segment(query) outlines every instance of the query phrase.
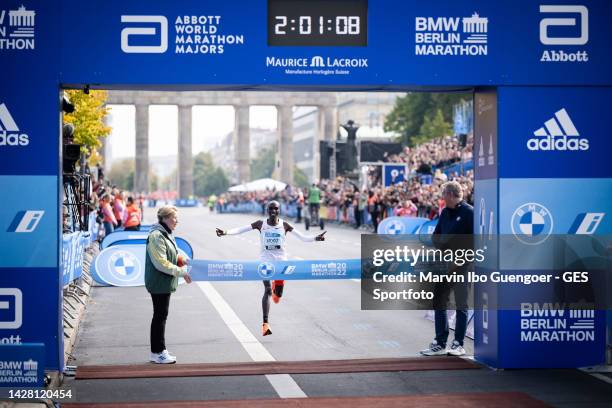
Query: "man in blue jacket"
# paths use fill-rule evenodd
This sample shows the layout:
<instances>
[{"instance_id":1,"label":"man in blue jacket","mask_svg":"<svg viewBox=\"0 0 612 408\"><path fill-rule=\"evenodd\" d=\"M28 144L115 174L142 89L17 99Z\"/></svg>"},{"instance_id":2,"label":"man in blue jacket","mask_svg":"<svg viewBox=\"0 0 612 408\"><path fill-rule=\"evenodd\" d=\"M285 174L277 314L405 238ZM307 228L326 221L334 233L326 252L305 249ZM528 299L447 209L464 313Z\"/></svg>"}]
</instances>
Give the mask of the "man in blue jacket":
<instances>
[{"instance_id":1,"label":"man in blue jacket","mask_svg":"<svg viewBox=\"0 0 612 408\"><path fill-rule=\"evenodd\" d=\"M436 283L434 289L435 339L426 350L421 350L421 354L428 356L437 355L451 355L460 356L466 354L463 345L467 324L468 313L467 298L468 287L466 283ZM457 181L451 181L442 185L442 195L446 205L441 214L433 234L432 240L436 248L443 250L473 249L473 207L463 200L463 188ZM449 330L446 306L452 289L455 296L456 311L455 334L453 342L448 350L446 348ZM467 269L466 265L458 266L452 263L449 268L449 273L465 274Z\"/></svg>"}]
</instances>

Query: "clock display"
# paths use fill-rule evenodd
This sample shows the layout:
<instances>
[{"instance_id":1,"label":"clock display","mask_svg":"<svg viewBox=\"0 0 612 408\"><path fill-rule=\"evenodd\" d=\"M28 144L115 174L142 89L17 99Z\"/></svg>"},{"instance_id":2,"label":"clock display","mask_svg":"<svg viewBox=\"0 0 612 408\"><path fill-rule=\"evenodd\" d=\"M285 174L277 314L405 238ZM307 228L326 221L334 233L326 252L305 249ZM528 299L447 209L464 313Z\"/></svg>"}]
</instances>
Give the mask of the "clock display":
<instances>
[{"instance_id":1,"label":"clock display","mask_svg":"<svg viewBox=\"0 0 612 408\"><path fill-rule=\"evenodd\" d=\"M367 46L367 0L268 0L268 46Z\"/></svg>"}]
</instances>

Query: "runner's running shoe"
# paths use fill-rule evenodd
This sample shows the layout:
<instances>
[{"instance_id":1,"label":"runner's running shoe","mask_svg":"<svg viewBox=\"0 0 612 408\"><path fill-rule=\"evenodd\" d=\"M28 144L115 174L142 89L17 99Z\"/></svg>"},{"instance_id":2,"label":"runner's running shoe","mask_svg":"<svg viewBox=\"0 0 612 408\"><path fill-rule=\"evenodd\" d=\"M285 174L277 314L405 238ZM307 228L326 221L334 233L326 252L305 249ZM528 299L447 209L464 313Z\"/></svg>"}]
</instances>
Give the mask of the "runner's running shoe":
<instances>
[{"instance_id":1,"label":"runner's running shoe","mask_svg":"<svg viewBox=\"0 0 612 408\"><path fill-rule=\"evenodd\" d=\"M262 326L262 335L264 336L271 335L272 333L270 329L270 327L268 323L263 323Z\"/></svg>"},{"instance_id":2,"label":"runner's running shoe","mask_svg":"<svg viewBox=\"0 0 612 408\"><path fill-rule=\"evenodd\" d=\"M276 281L272 281L272 298L273 302L277 304L280 302L280 298L282 297L284 285L284 281L282 280L274 280Z\"/></svg>"}]
</instances>

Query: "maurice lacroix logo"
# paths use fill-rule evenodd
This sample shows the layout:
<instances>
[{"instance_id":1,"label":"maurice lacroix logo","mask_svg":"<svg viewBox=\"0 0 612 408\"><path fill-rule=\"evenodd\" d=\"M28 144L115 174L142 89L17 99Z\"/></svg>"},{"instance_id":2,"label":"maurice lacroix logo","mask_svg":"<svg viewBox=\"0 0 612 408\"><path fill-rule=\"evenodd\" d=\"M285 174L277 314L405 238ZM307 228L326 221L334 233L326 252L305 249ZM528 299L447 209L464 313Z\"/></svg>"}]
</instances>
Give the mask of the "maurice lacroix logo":
<instances>
[{"instance_id":1,"label":"maurice lacroix logo","mask_svg":"<svg viewBox=\"0 0 612 408\"><path fill-rule=\"evenodd\" d=\"M469 17L415 17L415 55L456 56L476 56L487 55L488 50L487 46L488 40L488 18L481 16L475 12Z\"/></svg>"},{"instance_id":2,"label":"maurice lacroix logo","mask_svg":"<svg viewBox=\"0 0 612 408\"><path fill-rule=\"evenodd\" d=\"M546 121L543 126L534 131L534 137L527 141L527 148L532 151L584 151L589 150L589 141L585 138L580 138L580 134L574 125L566 110L563 108L555 113L554 117Z\"/></svg>"},{"instance_id":3,"label":"maurice lacroix logo","mask_svg":"<svg viewBox=\"0 0 612 408\"><path fill-rule=\"evenodd\" d=\"M35 18L36 12L32 10L27 10L23 5L16 10L0 10L0 50L27 50L35 48Z\"/></svg>"},{"instance_id":4,"label":"maurice lacroix logo","mask_svg":"<svg viewBox=\"0 0 612 408\"><path fill-rule=\"evenodd\" d=\"M228 46L240 45L244 44L244 35L224 34L220 32L222 17L211 15L180 15L172 19L174 23L174 54L223 54ZM168 17L161 15L121 15L121 21L125 26L121 32L121 48L124 53L166 53L169 45L169 28ZM143 41L147 41L147 45L143 45Z\"/></svg>"},{"instance_id":5,"label":"maurice lacroix logo","mask_svg":"<svg viewBox=\"0 0 612 408\"><path fill-rule=\"evenodd\" d=\"M0 146L27 146L29 143L29 136L26 134L21 132L13 117L4 103L0 104Z\"/></svg>"},{"instance_id":6,"label":"maurice lacroix logo","mask_svg":"<svg viewBox=\"0 0 612 408\"><path fill-rule=\"evenodd\" d=\"M543 51L540 60L542 62L585 62L589 60L587 51L583 50L576 50L576 46L582 46L586 45L589 39L589 31L588 10L585 6L579 5L540 5L540 13L547 16L541 19L539 29L540 43L546 46L553 46L557 48L548 48ZM568 50L567 46L574 47Z\"/></svg>"},{"instance_id":7,"label":"maurice lacroix logo","mask_svg":"<svg viewBox=\"0 0 612 408\"><path fill-rule=\"evenodd\" d=\"M266 67L271 67L284 68L284 73L288 75L349 75L352 68L368 68L368 58L342 58L315 56L311 57L291 58L280 58L269 55L266 59Z\"/></svg>"}]
</instances>

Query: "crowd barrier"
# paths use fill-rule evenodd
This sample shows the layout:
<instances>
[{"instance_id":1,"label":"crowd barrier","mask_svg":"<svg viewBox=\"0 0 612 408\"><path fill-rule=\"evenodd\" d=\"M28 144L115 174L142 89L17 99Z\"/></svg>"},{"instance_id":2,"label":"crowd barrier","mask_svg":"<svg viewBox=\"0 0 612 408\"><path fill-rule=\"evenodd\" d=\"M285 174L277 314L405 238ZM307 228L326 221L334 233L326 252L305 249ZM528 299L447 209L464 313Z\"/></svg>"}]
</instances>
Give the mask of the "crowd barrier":
<instances>
[{"instance_id":1,"label":"crowd barrier","mask_svg":"<svg viewBox=\"0 0 612 408\"><path fill-rule=\"evenodd\" d=\"M145 244L150 230L150 228L138 231L117 231L110 234L104 238L101 244L101 249L103 250L110 246L132 244ZM189 258L193 258L193 250L190 244L184 239L180 237L174 237L178 248L182 250Z\"/></svg>"},{"instance_id":2,"label":"crowd barrier","mask_svg":"<svg viewBox=\"0 0 612 408\"><path fill-rule=\"evenodd\" d=\"M82 275L83 267L83 254L85 249L91 242L91 236L89 232L78 231L73 233L63 235L62 246L62 266L63 270L62 277L62 284L64 287L68 285L73 281L77 279Z\"/></svg>"}]
</instances>

